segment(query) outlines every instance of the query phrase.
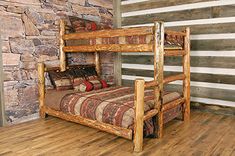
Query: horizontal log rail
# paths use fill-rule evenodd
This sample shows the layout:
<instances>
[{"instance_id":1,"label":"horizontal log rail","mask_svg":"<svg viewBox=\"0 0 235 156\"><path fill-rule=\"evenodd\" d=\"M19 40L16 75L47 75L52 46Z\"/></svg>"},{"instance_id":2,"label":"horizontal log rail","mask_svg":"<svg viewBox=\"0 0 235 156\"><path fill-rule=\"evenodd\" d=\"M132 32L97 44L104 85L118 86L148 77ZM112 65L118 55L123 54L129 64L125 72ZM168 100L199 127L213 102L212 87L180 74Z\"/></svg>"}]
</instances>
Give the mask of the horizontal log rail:
<instances>
[{"instance_id":1,"label":"horizontal log rail","mask_svg":"<svg viewBox=\"0 0 235 156\"><path fill-rule=\"evenodd\" d=\"M122 37L120 36L132 36L139 35L137 36L144 35L148 35L153 34L153 27L136 27L134 28L124 28L114 29L104 30L100 30L89 32L83 32L67 34L63 35L63 39L66 40L73 40L84 39L101 38Z\"/></svg>"},{"instance_id":2,"label":"horizontal log rail","mask_svg":"<svg viewBox=\"0 0 235 156\"><path fill-rule=\"evenodd\" d=\"M154 87L158 85L157 81L153 80L151 81L145 82L145 83L144 87L147 88Z\"/></svg>"},{"instance_id":3,"label":"horizontal log rail","mask_svg":"<svg viewBox=\"0 0 235 156\"><path fill-rule=\"evenodd\" d=\"M61 118L62 119L73 122L81 124L89 127L96 128L96 129L120 136L127 139L132 140L132 130L130 129L125 128L100 122L96 120L87 119L77 115L73 115L62 113L64 112L54 110L46 106L43 108L42 108L43 110L46 114Z\"/></svg>"},{"instance_id":4,"label":"horizontal log rail","mask_svg":"<svg viewBox=\"0 0 235 156\"><path fill-rule=\"evenodd\" d=\"M68 69L76 67L80 68L81 67L95 67L95 64L87 64L83 65L70 65L65 68ZM47 67L46 63L45 66L45 72L52 71L60 70L60 67L58 66L51 67Z\"/></svg>"},{"instance_id":5,"label":"horizontal log rail","mask_svg":"<svg viewBox=\"0 0 235 156\"><path fill-rule=\"evenodd\" d=\"M157 109L153 109L149 111L144 115L144 120L143 118L144 121L156 115L157 115L158 111Z\"/></svg>"},{"instance_id":6,"label":"horizontal log rail","mask_svg":"<svg viewBox=\"0 0 235 156\"><path fill-rule=\"evenodd\" d=\"M186 51L184 50L169 50L165 49L164 54L165 52L164 56L182 56L186 55Z\"/></svg>"},{"instance_id":7,"label":"horizontal log rail","mask_svg":"<svg viewBox=\"0 0 235 156\"><path fill-rule=\"evenodd\" d=\"M173 108L179 105L184 103L185 102L185 98L180 98L178 99L173 101L166 104L163 104L162 106L162 110L163 112Z\"/></svg>"},{"instance_id":8,"label":"horizontal log rail","mask_svg":"<svg viewBox=\"0 0 235 156\"><path fill-rule=\"evenodd\" d=\"M63 51L66 52L103 52L101 51L106 52L147 52L152 51L153 47L153 45L151 44L101 44L99 45L90 45L72 46L67 46L63 48Z\"/></svg>"},{"instance_id":9,"label":"horizontal log rail","mask_svg":"<svg viewBox=\"0 0 235 156\"><path fill-rule=\"evenodd\" d=\"M169 83L173 81L180 80L184 80L185 79L185 75L183 74L178 74L176 75L169 76L165 78L164 77L163 83L165 84Z\"/></svg>"},{"instance_id":10,"label":"horizontal log rail","mask_svg":"<svg viewBox=\"0 0 235 156\"><path fill-rule=\"evenodd\" d=\"M165 30L165 34L169 35L178 36L186 36L186 32L177 31L169 30Z\"/></svg>"}]
</instances>

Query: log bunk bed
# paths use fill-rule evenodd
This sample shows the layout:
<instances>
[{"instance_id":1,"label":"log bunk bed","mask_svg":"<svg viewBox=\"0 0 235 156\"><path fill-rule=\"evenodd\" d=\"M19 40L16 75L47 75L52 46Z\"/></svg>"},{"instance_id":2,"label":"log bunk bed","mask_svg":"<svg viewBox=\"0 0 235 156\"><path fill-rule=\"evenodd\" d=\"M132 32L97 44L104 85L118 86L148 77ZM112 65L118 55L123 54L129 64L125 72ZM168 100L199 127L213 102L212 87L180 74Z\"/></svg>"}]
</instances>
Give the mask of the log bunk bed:
<instances>
[{"instance_id":1,"label":"log bunk bed","mask_svg":"<svg viewBox=\"0 0 235 156\"><path fill-rule=\"evenodd\" d=\"M67 113L50 108L46 103L45 98L46 98L45 73L53 69L46 66L43 62L38 64L39 84L39 90L40 114L41 118L45 118L47 114L53 116L101 130L133 141L134 145L134 151L138 152L142 151L144 134L143 133L144 121L145 121L151 118L155 121L155 125L154 134L160 138L163 136L164 113L174 108L179 106L181 107L180 114L182 113L182 120L186 121L190 121L190 38L190 30L188 27L183 31L174 31L164 30L164 22L155 22L154 26L116 29L100 30L89 32L85 32L65 34L66 25L64 21L60 19L60 67L55 69L62 71L69 69L66 64L66 53L81 52L87 53L94 52L95 59L94 64L98 75L101 75L101 70L99 53L106 52L154 52L154 80L147 82L143 79L135 79L135 87L133 93L133 104L134 102L133 111L133 129L122 127L91 119L78 115ZM182 56L183 60L182 64L183 68L183 73L181 74L171 76L164 78L163 73L164 61L164 57L173 57L176 56ZM178 80L183 80L183 92L180 97L167 103L163 103L164 100L163 85ZM126 44L124 41L126 36L134 36L137 35L144 35L152 37L152 42L143 44ZM165 35L182 38L182 43L180 48L167 48L164 44ZM65 43L69 40L77 40L80 39L95 39L97 44L89 45L66 46ZM145 91L152 88L153 94L153 101L154 105L153 108L145 112ZM103 38L110 38L113 37L119 37L119 44L101 44L100 39Z\"/></svg>"}]
</instances>

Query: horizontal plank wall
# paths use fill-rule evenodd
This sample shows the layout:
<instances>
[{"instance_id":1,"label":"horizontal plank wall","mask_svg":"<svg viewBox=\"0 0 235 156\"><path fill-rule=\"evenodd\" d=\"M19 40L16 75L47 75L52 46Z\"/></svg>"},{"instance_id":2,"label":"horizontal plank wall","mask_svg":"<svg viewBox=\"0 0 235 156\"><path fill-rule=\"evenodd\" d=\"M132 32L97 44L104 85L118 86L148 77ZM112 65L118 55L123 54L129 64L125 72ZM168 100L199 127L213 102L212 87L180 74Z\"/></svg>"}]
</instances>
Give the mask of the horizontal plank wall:
<instances>
[{"instance_id":1,"label":"horizontal plank wall","mask_svg":"<svg viewBox=\"0 0 235 156\"><path fill-rule=\"evenodd\" d=\"M188 25L191 29L191 100L195 102L235 107L235 0L169 0L127 0L121 2L121 9L122 27L148 26L153 25L153 21L157 20L161 20L165 21L165 26L170 29L177 30L183 29ZM122 83L126 85L133 85L133 80L138 77L148 80L152 80L153 76L153 54L149 53L122 53ZM165 59L164 75L166 76L182 72L181 61L182 63L182 58L178 57L172 58L170 57ZM169 90L182 90L182 81L177 81L164 87Z\"/></svg>"}]
</instances>

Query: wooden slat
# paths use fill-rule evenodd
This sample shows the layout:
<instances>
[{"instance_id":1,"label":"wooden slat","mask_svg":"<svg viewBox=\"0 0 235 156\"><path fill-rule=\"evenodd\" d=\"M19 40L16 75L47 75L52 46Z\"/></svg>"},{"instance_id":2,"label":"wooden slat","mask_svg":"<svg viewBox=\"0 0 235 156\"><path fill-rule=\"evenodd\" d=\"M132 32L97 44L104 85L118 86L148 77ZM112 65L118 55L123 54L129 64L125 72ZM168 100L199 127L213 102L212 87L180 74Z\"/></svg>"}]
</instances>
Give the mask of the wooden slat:
<instances>
[{"instance_id":1,"label":"wooden slat","mask_svg":"<svg viewBox=\"0 0 235 156\"><path fill-rule=\"evenodd\" d=\"M212 24L196 25L190 25L191 33L191 34L195 35L193 34L209 34L226 33L235 33L235 23L221 23L216 24ZM172 31L173 30L179 31L182 30L185 26L180 27L176 26L178 27L171 27Z\"/></svg>"},{"instance_id":2,"label":"wooden slat","mask_svg":"<svg viewBox=\"0 0 235 156\"><path fill-rule=\"evenodd\" d=\"M162 110L162 111L166 111L175 107L185 102L185 99L184 98L180 98L178 99L163 105Z\"/></svg>"},{"instance_id":3,"label":"wooden slat","mask_svg":"<svg viewBox=\"0 0 235 156\"><path fill-rule=\"evenodd\" d=\"M235 76L229 75L219 75L215 74L197 73L192 73L191 71L191 81L208 82L214 83L231 84L235 84ZM154 73L154 71L150 70L146 70L132 69L122 68L122 75L140 76L147 77L153 77ZM180 74L180 72L173 72L165 71L164 73L164 77L166 77L172 75Z\"/></svg>"},{"instance_id":4,"label":"wooden slat","mask_svg":"<svg viewBox=\"0 0 235 156\"><path fill-rule=\"evenodd\" d=\"M222 100L230 101L234 101L235 102L234 90L218 89L213 88L213 86L210 88L201 87L191 86L191 96L196 97L206 98ZM182 92L182 85L168 84L164 86L164 89L168 91L175 91ZM132 86L134 85L134 81L130 80L122 80L122 84L126 86Z\"/></svg>"},{"instance_id":5,"label":"wooden slat","mask_svg":"<svg viewBox=\"0 0 235 156\"><path fill-rule=\"evenodd\" d=\"M198 50L206 50L204 51L209 50L235 50L235 39L222 39L220 40L192 40L191 43L191 49L195 51Z\"/></svg>"},{"instance_id":6,"label":"wooden slat","mask_svg":"<svg viewBox=\"0 0 235 156\"><path fill-rule=\"evenodd\" d=\"M205 67L222 68L235 68L234 57L221 57L203 56L192 56L190 57L191 61L191 67ZM135 56L131 55L123 55L122 58L122 63L138 64L153 65L153 56L149 55L140 56L136 55ZM182 57L165 57L164 63L166 64L164 65L175 66L182 66Z\"/></svg>"},{"instance_id":7,"label":"wooden slat","mask_svg":"<svg viewBox=\"0 0 235 156\"><path fill-rule=\"evenodd\" d=\"M83 39L100 38L106 38L113 37L126 36L143 35L148 35L153 33L152 27L137 27L135 28L124 28L116 29L104 30L100 30L89 32L84 32L68 34L65 34L63 37L64 40L74 40Z\"/></svg>"},{"instance_id":8,"label":"wooden slat","mask_svg":"<svg viewBox=\"0 0 235 156\"><path fill-rule=\"evenodd\" d=\"M66 52L97 52L95 51L104 52L147 52L152 51L152 47L153 48L152 44L127 44L123 45L119 44L109 44L105 45L94 45L76 46L67 46L62 49Z\"/></svg>"},{"instance_id":9,"label":"wooden slat","mask_svg":"<svg viewBox=\"0 0 235 156\"><path fill-rule=\"evenodd\" d=\"M164 56L182 56L186 54L187 53L183 50L165 50L165 52Z\"/></svg>"},{"instance_id":10,"label":"wooden slat","mask_svg":"<svg viewBox=\"0 0 235 156\"><path fill-rule=\"evenodd\" d=\"M165 84L178 80L184 80L185 79L185 75L183 74L179 74L177 75L172 75L164 78L163 84L164 83Z\"/></svg>"},{"instance_id":11,"label":"wooden slat","mask_svg":"<svg viewBox=\"0 0 235 156\"><path fill-rule=\"evenodd\" d=\"M168 12L153 14L142 15L127 17L123 18L122 23L123 26L132 25L143 24L148 23L152 23L152 21L154 21L158 20L166 22L177 21L181 21L199 19L206 19L224 17L230 17L235 16L235 6L230 5L232 6L226 5L228 6L213 7L197 9L180 11ZM142 19L140 20L134 20L136 19Z\"/></svg>"},{"instance_id":12,"label":"wooden slat","mask_svg":"<svg viewBox=\"0 0 235 156\"><path fill-rule=\"evenodd\" d=\"M199 87L191 86L191 96L196 97L206 98L222 100L231 101L235 101L234 90L218 89L213 88L213 86L210 87L212 88ZM180 85L176 85L170 84L165 86L165 89L171 91L177 91L182 92L182 86Z\"/></svg>"},{"instance_id":13,"label":"wooden slat","mask_svg":"<svg viewBox=\"0 0 235 156\"><path fill-rule=\"evenodd\" d=\"M144 121L153 117L156 115L157 115L158 111L157 109L153 109L149 111L144 115L144 120L143 118Z\"/></svg>"},{"instance_id":14,"label":"wooden slat","mask_svg":"<svg viewBox=\"0 0 235 156\"><path fill-rule=\"evenodd\" d=\"M188 1L182 0L156 0L158 1L154 0L149 0L147 1L141 2L132 4L124 5L121 6L121 12L127 12L140 10L156 8L171 6L181 5L184 4L189 4L199 2L213 1L211 0L192 0Z\"/></svg>"},{"instance_id":15,"label":"wooden slat","mask_svg":"<svg viewBox=\"0 0 235 156\"><path fill-rule=\"evenodd\" d=\"M132 139L132 130L120 127L117 127L117 126L104 123L102 123L98 121L85 118L81 117L82 116L76 115L66 114L60 111L57 111L45 106L44 109L45 112L49 115L50 115L61 118L62 119L73 122L88 126L94 128L98 129L102 131L103 131L120 136L127 139Z\"/></svg>"}]
</instances>

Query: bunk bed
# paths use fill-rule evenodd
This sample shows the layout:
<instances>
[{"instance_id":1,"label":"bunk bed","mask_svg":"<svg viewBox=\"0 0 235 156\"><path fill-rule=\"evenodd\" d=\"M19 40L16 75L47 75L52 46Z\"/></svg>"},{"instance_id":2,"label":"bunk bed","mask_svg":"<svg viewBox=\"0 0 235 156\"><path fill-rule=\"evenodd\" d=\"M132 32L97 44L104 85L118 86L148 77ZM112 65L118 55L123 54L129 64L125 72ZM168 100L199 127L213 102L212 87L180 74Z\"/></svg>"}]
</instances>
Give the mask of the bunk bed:
<instances>
[{"instance_id":1,"label":"bunk bed","mask_svg":"<svg viewBox=\"0 0 235 156\"><path fill-rule=\"evenodd\" d=\"M60 20L60 68L49 68L42 62L38 64L39 84L39 89L40 115L42 119L49 115L57 117L84 125L117 135L133 141L134 145L134 151L139 152L143 150L144 126L146 120L153 119L154 133L160 138L161 138L163 134L164 114L177 108L181 111L183 121L190 121L190 35L190 30L188 27L183 31L176 31L164 30L164 22L155 22L154 26L127 28L100 30L96 31L65 34L65 22ZM143 79L135 79L135 89L120 86L101 89L102 90L83 93L64 92L56 93L47 92L45 86L45 73L54 70L67 71L69 68L66 63L66 53L73 53L78 52L88 53L92 52L95 56L94 65L90 65L95 67L97 74L101 76L101 70L99 53L106 52L150 52L154 53L154 81L145 82ZM78 101L73 102L69 101L69 97L76 99L81 99L85 97L89 102L87 103L96 103L94 104L105 102L110 104L110 107L105 116L110 116L109 112L113 109L119 109L124 106L125 112L130 111L131 113L125 116L126 124L118 123L115 119L115 123L111 121L107 117L107 122L103 122L92 115L79 113L70 113L75 110L69 111L72 107L67 105L73 103L74 106ZM174 75L164 78L163 73L164 61L164 57L173 57L176 56L182 56L183 60L182 64L183 68L183 74ZM183 91L182 95L174 93L164 93L163 91L164 85L177 80L183 80ZM126 44L123 40L129 36L140 36L143 35L150 36L151 39L147 42L140 44ZM91 45L74 45L70 46L65 44L68 40L78 40L81 39L95 39L97 42ZM49 106L46 99L52 99L55 98L54 102L62 104L66 112ZM103 38L111 38L113 37L119 38L119 42L114 44L103 44L99 41ZM122 101L112 100L119 98L119 96L130 95ZM174 46L167 46L167 42L175 42ZM91 109L92 104L90 105L83 108L85 109ZM132 122L126 119L131 116ZM170 95L168 101L167 99L166 94ZM82 104L78 106L81 111ZM66 103L57 102L62 100ZM86 97L94 97L90 99ZM113 115L117 114L117 110Z\"/></svg>"}]
</instances>

